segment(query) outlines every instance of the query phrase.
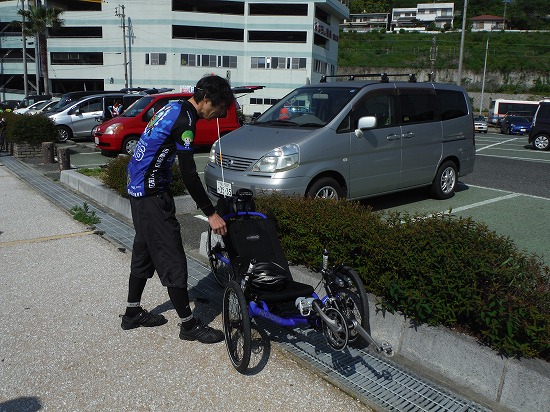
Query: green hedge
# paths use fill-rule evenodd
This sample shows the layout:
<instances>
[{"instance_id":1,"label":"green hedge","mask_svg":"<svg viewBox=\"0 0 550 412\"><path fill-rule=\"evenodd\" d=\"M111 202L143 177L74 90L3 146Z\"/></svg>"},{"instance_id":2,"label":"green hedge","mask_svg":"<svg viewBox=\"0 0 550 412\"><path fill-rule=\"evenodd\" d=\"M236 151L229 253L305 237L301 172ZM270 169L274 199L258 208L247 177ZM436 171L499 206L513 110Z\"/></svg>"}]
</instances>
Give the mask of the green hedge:
<instances>
[{"instance_id":1,"label":"green hedge","mask_svg":"<svg viewBox=\"0 0 550 412\"><path fill-rule=\"evenodd\" d=\"M6 118L7 124L6 133L5 137L8 142L19 143L27 143L33 145L40 145L44 142L53 142L57 140L59 135L55 125L53 121L44 115L19 115L11 113L2 113L2 117Z\"/></svg>"},{"instance_id":2,"label":"green hedge","mask_svg":"<svg viewBox=\"0 0 550 412\"><path fill-rule=\"evenodd\" d=\"M255 198L258 209L275 217L282 244L289 261L316 269L321 266L321 251L327 246L333 263L344 262L354 267L363 279L367 290L379 297L379 307L392 313L401 312L415 324L442 325L471 334L481 342L507 356L534 357L550 360L550 269L537 257L520 252L509 238L497 235L483 224L447 214L428 216L373 212L354 202L301 198L294 198L272 195ZM359 253L354 256L349 255L353 248Z\"/></svg>"},{"instance_id":3,"label":"green hedge","mask_svg":"<svg viewBox=\"0 0 550 412\"><path fill-rule=\"evenodd\" d=\"M130 156L121 155L109 161L105 168L105 172L103 179L104 184L114 190L120 195L127 198L128 197L127 188L127 168L130 158ZM182 195L186 193L184 184L182 182L179 168L176 161L172 167L173 181L170 188L174 196Z\"/></svg>"}]
</instances>

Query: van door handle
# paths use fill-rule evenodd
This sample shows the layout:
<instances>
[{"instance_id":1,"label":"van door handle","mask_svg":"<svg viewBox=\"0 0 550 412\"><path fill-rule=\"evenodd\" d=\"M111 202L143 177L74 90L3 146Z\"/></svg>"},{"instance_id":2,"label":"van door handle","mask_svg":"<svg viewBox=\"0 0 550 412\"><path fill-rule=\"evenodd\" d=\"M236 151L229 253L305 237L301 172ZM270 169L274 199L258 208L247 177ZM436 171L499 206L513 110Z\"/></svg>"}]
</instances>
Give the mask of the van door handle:
<instances>
[{"instance_id":1,"label":"van door handle","mask_svg":"<svg viewBox=\"0 0 550 412\"><path fill-rule=\"evenodd\" d=\"M406 133L405 133L401 136L404 138L412 138L416 135L412 132L408 132Z\"/></svg>"},{"instance_id":2,"label":"van door handle","mask_svg":"<svg viewBox=\"0 0 550 412\"><path fill-rule=\"evenodd\" d=\"M386 138L388 141L392 141L397 140L401 138L401 136L397 134L391 134L386 137Z\"/></svg>"}]
</instances>

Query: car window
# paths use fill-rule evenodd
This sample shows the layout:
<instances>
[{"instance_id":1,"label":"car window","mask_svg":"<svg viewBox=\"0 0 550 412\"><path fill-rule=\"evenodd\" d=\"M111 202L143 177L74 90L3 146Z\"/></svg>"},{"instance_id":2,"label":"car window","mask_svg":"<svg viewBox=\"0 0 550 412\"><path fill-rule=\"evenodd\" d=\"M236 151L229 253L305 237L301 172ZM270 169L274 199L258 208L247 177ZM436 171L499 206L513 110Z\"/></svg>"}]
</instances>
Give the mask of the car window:
<instances>
[{"instance_id":1,"label":"car window","mask_svg":"<svg viewBox=\"0 0 550 412\"><path fill-rule=\"evenodd\" d=\"M440 112L441 120L448 120L468 115L468 108L463 92L452 90L436 90L438 108ZM479 116L481 121L486 119L482 116Z\"/></svg>"},{"instance_id":2,"label":"car window","mask_svg":"<svg viewBox=\"0 0 550 412\"><path fill-rule=\"evenodd\" d=\"M122 117L134 117L141 113L151 102L154 98L154 97L147 96L141 98L134 103L126 109L124 113L123 112Z\"/></svg>"},{"instance_id":3,"label":"car window","mask_svg":"<svg viewBox=\"0 0 550 412\"><path fill-rule=\"evenodd\" d=\"M382 92L368 94L354 105L352 112L352 124L354 129L356 130L358 121L361 117L368 116L375 116L377 120L376 128L392 126L397 125L397 114L396 110L397 104L397 100L394 92L389 90Z\"/></svg>"},{"instance_id":4,"label":"car window","mask_svg":"<svg viewBox=\"0 0 550 412\"><path fill-rule=\"evenodd\" d=\"M435 113L434 96L430 91L418 90L405 90L400 91L399 99L401 107L401 123L406 124L433 121L435 120Z\"/></svg>"},{"instance_id":5,"label":"car window","mask_svg":"<svg viewBox=\"0 0 550 412\"><path fill-rule=\"evenodd\" d=\"M101 97L87 100L79 105L79 109L81 113L87 113L91 112L102 111L103 110L102 105L102 100L104 100Z\"/></svg>"},{"instance_id":6,"label":"car window","mask_svg":"<svg viewBox=\"0 0 550 412\"><path fill-rule=\"evenodd\" d=\"M150 107L144 116L143 120L147 122L149 122L153 116L156 112L167 104L170 100L169 98L163 98L156 101L151 108Z\"/></svg>"}]
</instances>

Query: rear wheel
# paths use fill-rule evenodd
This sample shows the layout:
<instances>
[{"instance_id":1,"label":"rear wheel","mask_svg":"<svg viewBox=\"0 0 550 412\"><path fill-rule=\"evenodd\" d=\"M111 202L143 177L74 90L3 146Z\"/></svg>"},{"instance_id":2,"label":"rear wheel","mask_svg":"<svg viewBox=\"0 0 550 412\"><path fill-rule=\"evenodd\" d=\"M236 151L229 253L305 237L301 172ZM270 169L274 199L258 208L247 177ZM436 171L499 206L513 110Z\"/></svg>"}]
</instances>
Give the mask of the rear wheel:
<instances>
[{"instance_id":1,"label":"rear wheel","mask_svg":"<svg viewBox=\"0 0 550 412\"><path fill-rule=\"evenodd\" d=\"M338 304L338 308L350 324L353 319L366 331L370 334L369 310L367 293L359 276L354 270L345 266L343 266L334 271L337 283L342 286L336 287L335 294ZM355 344L355 346L362 346L364 343L361 337L355 329L350 327L349 332L349 342Z\"/></svg>"},{"instance_id":2,"label":"rear wheel","mask_svg":"<svg viewBox=\"0 0 550 412\"><path fill-rule=\"evenodd\" d=\"M138 142L139 138L135 136L128 136L124 141L122 145L122 152L128 155L133 156L135 149L136 146Z\"/></svg>"},{"instance_id":3,"label":"rear wheel","mask_svg":"<svg viewBox=\"0 0 550 412\"><path fill-rule=\"evenodd\" d=\"M211 270L217 282L224 288L229 281L234 279L234 272L230 260L228 252L225 247L222 236L214 234L211 227L209 227L207 236L207 253Z\"/></svg>"},{"instance_id":4,"label":"rear wheel","mask_svg":"<svg viewBox=\"0 0 550 412\"><path fill-rule=\"evenodd\" d=\"M433 196L437 199L448 199L454 196L454 191L456 186L457 178L457 168L454 162L450 161L445 161L439 168L437 172L434 180L432 184L431 189Z\"/></svg>"},{"instance_id":5,"label":"rear wheel","mask_svg":"<svg viewBox=\"0 0 550 412\"><path fill-rule=\"evenodd\" d=\"M314 198L319 198L340 199L345 198L346 194L344 190L338 182L334 179L330 177L324 177L317 180L312 184L307 193L307 196Z\"/></svg>"},{"instance_id":6,"label":"rear wheel","mask_svg":"<svg viewBox=\"0 0 550 412\"><path fill-rule=\"evenodd\" d=\"M532 142L533 146L534 149L541 150L549 150L550 147L549 144L550 137L548 135L544 134L540 134L536 136L535 137Z\"/></svg>"},{"instance_id":7,"label":"rear wheel","mask_svg":"<svg viewBox=\"0 0 550 412\"><path fill-rule=\"evenodd\" d=\"M223 300L223 321L226 346L228 354L233 365L237 371L244 373L248 367L250 361L251 351L251 326L247 303L243 292L239 286L235 281L229 281L225 289Z\"/></svg>"},{"instance_id":8,"label":"rear wheel","mask_svg":"<svg viewBox=\"0 0 550 412\"><path fill-rule=\"evenodd\" d=\"M59 142L66 142L66 141L71 139L72 137L72 132L70 128L66 126L62 125L58 126L57 127L59 134Z\"/></svg>"}]
</instances>

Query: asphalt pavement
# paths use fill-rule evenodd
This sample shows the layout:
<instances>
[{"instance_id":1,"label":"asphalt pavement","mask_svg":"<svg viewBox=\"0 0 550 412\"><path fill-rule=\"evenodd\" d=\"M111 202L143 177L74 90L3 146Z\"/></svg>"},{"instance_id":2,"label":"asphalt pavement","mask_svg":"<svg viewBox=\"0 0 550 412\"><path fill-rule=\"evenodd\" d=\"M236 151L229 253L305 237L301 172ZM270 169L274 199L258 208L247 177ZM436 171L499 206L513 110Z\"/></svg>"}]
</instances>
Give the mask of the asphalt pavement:
<instances>
[{"instance_id":1,"label":"asphalt pavement","mask_svg":"<svg viewBox=\"0 0 550 412\"><path fill-rule=\"evenodd\" d=\"M269 357L247 376L237 373L230 364L224 343L211 345L182 341L178 337L178 319L165 290L156 277L148 283L142 303L148 310L166 315L168 323L160 327L127 331L121 330L119 314L125 309L130 255L73 218L68 213L44 198L3 165L3 153L0 160L0 318L0 412L45 411L212 411L273 410L284 411L320 408L337 411L370 410L366 406L306 369L275 347L269 348ZM211 304L208 298L192 288L190 292L195 315L221 329L221 317L217 306Z\"/></svg>"}]
</instances>

